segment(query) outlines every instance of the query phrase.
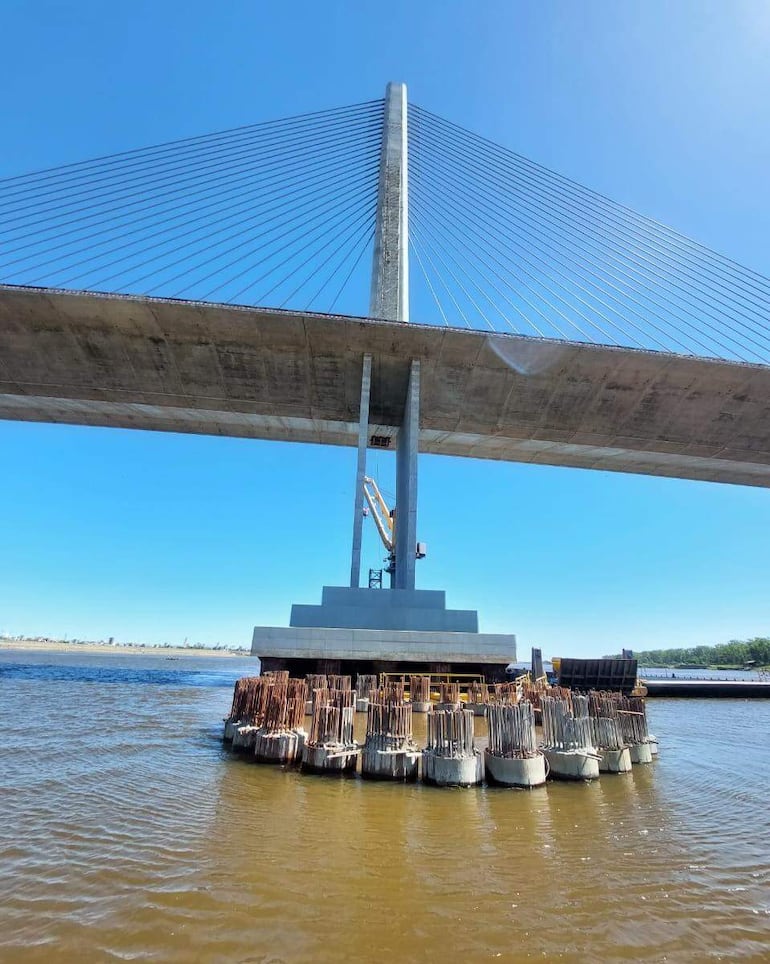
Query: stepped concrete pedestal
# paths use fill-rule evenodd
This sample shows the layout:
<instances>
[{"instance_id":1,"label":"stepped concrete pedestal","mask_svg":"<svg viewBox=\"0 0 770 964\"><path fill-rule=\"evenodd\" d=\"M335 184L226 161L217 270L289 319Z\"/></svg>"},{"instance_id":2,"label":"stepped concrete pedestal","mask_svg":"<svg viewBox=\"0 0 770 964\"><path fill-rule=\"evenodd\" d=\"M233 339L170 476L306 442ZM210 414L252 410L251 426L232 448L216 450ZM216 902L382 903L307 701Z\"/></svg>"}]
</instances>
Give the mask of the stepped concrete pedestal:
<instances>
[{"instance_id":1,"label":"stepped concrete pedestal","mask_svg":"<svg viewBox=\"0 0 770 964\"><path fill-rule=\"evenodd\" d=\"M484 758L477 749L473 756L454 758L441 757L428 750L424 750L422 756L422 779L427 783L442 787L451 786L468 787L482 784L484 777Z\"/></svg>"},{"instance_id":2,"label":"stepped concrete pedestal","mask_svg":"<svg viewBox=\"0 0 770 964\"><path fill-rule=\"evenodd\" d=\"M628 746L621 749L600 749L599 752L601 759L599 762L599 771L603 773L621 773L630 772L632 768L632 762Z\"/></svg>"},{"instance_id":3,"label":"stepped concrete pedestal","mask_svg":"<svg viewBox=\"0 0 770 964\"><path fill-rule=\"evenodd\" d=\"M486 777L488 782L511 787L530 788L546 784L546 767L544 755L540 753L533 757L523 758L506 758L494 756L487 747L484 754Z\"/></svg>"},{"instance_id":4,"label":"stepped concrete pedestal","mask_svg":"<svg viewBox=\"0 0 770 964\"><path fill-rule=\"evenodd\" d=\"M598 755L595 751L577 750L564 751L548 748L544 748L543 752L549 768L549 776L554 779L571 780L581 781L597 779L600 773Z\"/></svg>"},{"instance_id":5,"label":"stepped concrete pedestal","mask_svg":"<svg viewBox=\"0 0 770 964\"><path fill-rule=\"evenodd\" d=\"M389 672L417 673L448 672L479 672L490 681L505 681L505 667L517 657L515 635L479 633L476 611L447 609L444 591L408 589L370 589L328 586L323 588L321 605L293 605L289 627L254 627L252 653L261 660L263 670L289 670L294 677L316 672L349 675Z\"/></svg>"}]
</instances>

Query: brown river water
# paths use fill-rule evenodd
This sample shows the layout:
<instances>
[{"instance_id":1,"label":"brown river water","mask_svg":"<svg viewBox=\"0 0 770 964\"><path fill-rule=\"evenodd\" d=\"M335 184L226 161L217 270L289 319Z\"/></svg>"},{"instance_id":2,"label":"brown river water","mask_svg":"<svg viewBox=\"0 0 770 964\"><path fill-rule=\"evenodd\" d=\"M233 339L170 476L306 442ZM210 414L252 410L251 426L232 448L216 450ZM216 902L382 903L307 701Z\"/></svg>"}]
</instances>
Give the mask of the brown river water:
<instances>
[{"instance_id":1,"label":"brown river water","mask_svg":"<svg viewBox=\"0 0 770 964\"><path fill-rule=\"evenodd\" d=\"M500 789L451 790L306 776L233 758L221 745L222 719L229 709L233 680L256 667L250 660L3 651L0 663L0 961L338 962L343 961L770 961L770 701L649 701L650 726L662 743L656 763L589 784L555 784L531 792Z\"/></svg>"}]
</instances>

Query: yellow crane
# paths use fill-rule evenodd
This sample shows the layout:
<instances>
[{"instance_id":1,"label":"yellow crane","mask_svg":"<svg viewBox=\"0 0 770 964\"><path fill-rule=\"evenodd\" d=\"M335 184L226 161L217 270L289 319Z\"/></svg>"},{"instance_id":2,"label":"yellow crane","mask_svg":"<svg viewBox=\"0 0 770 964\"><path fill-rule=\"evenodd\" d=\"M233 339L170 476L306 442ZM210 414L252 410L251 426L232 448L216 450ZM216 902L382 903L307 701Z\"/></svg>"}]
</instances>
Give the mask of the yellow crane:
<instances>
[{"instance_id":1,"label":"yellow crane","mask_svg":"<svg viewBox=\"0 0 770 964\"><path fill-rule=\"evenodd\" d=\"M374 479L365 475L363 485L364 497L382 542L388 553L386 571L392 575L395 569L395 513L389 509Z\"/></svg>"},{"instance_id":2,"label":"yellow crane","mask_svg":"<svg viewBox=\"0 0 770 964\"><path fill-rule=\"evenodd\" d=\"M363 491L367 505L364 509L365 514L371 513L380 538L387 552L387 565L385 571L391 575L391 582L395 569L395 550L396 510L389 508L376 482L372 477L364 476ZM416 550L416 558L420 559L425 557L426 553L425 543L417 543Z\"/></svg>"}]
</instances>

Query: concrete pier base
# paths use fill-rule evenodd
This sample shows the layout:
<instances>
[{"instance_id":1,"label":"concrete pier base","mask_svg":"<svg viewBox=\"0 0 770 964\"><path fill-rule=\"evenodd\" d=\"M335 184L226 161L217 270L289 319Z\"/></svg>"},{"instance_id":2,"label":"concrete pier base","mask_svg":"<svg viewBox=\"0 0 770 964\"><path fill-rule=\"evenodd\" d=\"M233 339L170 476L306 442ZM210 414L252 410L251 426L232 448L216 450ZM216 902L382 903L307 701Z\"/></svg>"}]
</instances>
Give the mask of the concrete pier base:
<instances>
[{"instance_id":1,"label":"concrete pier base","mask_svg":"<svg viewBox=\"0 0 770 964\"><path fill-rule=\"evenodd\" d=\"M494 756L486 749L484 753L486 776L488 782L507 786L529 788L544 785L546 781L546 768L545 759L542 754L527 758L506 758Z\"/></svg>"},{"instance_id":2,"label":"concrete pier base","mask_svg":"<svg viewBox=\"0 0 770 964\"><path fill-rule=\"evenodd\" d=\"M589 752L578 750L563 751L545 748L543 752L549 768L549 776L555 779L572 780L590 780L599 778L599 759L593 750Z\"/></svg>"},{"instance_id":3,"label":"concrete pier base","mask_svg":"<svg viewBox=\"0 0 770 964\"><path fill-rule=\"evenodd\" d=\"M298 729L296 730L273 733L259 730L255 738L254 751L255 760L259 763L274 764L291 764L300 760L307 735L306 730Z\"/></svg>"},{"instance_id":4,"label":"concrete pier base","mask_svg":"<svg viewBox=\"0 0 770 964\"><path fill-rule=\"evenodd\" d=\"M428 713L431 709L431 705L432 705L430 701L412 701L411 704L413 713Z\"/></svg>"},{"instance_id":5,"label":"concrete pier base","mask_svg":"<svg viewBox=\"0 0 770 964\"><path fill-rule=\"evenodd\" d=\"M363 713L367 713L369 705L369 697L363 697L361 698L357 698L355 702L355 706L356 712Z\"/></svg>"},{"instance_id":6,"label":"concrete pier base","mask_svg":"<svg viewBox=\"0 0 770 964\"><path fill-rule=\"evenodd\" d=\"M361 756L361 774L363 778L410 782L417 781L421 751L412 745L399 750L382 751L377 749L364 747Z\"/></svg>"},{"instance_id":7,"label":"concrete pier base","mask_svg":"<svg viewBox=\"0 0 770 964\"><path fill-rule=\"evenodd\" d=\"M355 773L358 756L358 747L345 747L338 745L310 745L306 743L303 748L302 753L301 769L305 772L334 775L351 775Z\"/></svg>"},{"instance_id":8,"label":"concrete pier base","mask_svg":"<svg viewBox=\"0 0 770 964\"><path fill-rule=\"evenodd\" d=\"M599 762L599 771L603 773L621 773L630 772L632 768L631 758L628 746L621 749L602 749L598 751L602 759Z\"/></svg>"},{"instance_id":9,"label":"concrete pier base","mask_svg":"<svg viewBox=\"0 0 770 964\"><path fill-rule=\"evenodd\" d=\"M237 752L249 753L253 751L257 733L260 728L246 724L236 724L233 729L232 744L232 749Z\"/></svg>"},{"instance_id":10,"label":"concrete pier base","mask_svg":"<svg viewBox=\"0 0 770 964\"><path fill-rule=\"evenodd\" d=\"M451 702L437 702L433 707L436 712L443 711L455 711L460 710L464 705L460 702L455 703Z\"/></svg>"},{"instance_id":11,"label":"concrete pier base","mask_svg":"<svg viewBox=\"0 0 770 964\"><path fill-rule=\"evenodd\" d=\"M312 716L312 700L307 700L305 703L305 709L304 711L306 716Z\"/></svg>"},{"instance_id":12,"label":"concrete pier base","mask_svg":"<svg viewBox=\"0 0 770 964\"><path fill-rule=\"evenodd\" d=\"M224 726L223 740L230 743L233 739L235 728L240 725L240 721L229 719L225 721Z\"/></svg>"},{"instance_id":13,"label":"concrete pier base","mask_svg":"<svg viewBox=\"0 0 770 964\"><path fill-rule=\"evenodd\" d=\"M652 753L650 744L646 742L645 743L633 744L629 747L631 763L635 764L650 764L652 761Z\"/></svg>"},{"instance_id":14,"label":"concrete pier base","mask_svg":"<svg viewBox=\"0 0 770 964\"><path fill-rule=\"evenodd\" d=\"M475 703L469 702L464 705L466 709L471 710L476 717L486 717L488 704L482 703Z\"/></svg>"},{"instance_id":15,"label":"concrete pier base","mask_svg":"<svg viewBox=\"0 0 770 964\"><path fill-rule=\"evenodd\" d=\"M484 780L484 759L479 751L475 751L473 757L449 758L437 756L426 749L422 756L422 778L427 783L439 786L454 786L467 787L479 785Z\"/></svg>"},{"instance_id":16,"label":"concrete pier base","mask_svg":"<svg viewBox=\"0 0 770 964\"><path fill-rule=\"evenodd\" d=\"M648 739L651 753L653 757L658 755L659 750L659 746L657 737L652 734L648 734Z\"/></svg>"}]
</instances>

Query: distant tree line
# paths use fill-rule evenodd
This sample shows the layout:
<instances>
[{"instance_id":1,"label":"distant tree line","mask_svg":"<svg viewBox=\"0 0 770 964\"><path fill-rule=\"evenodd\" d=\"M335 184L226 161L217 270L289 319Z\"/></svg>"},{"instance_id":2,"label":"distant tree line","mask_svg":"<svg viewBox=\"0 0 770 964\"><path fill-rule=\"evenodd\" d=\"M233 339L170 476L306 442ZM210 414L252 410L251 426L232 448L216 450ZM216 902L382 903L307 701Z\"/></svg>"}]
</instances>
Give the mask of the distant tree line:
<instances>
[{"instance_id":1,"label":"distant tree line","mask_svg":"<svg viewBox=\"0 0 770 964\"><path fill-rule=\"evenodd\" d=\"M740 666L752 662L757 666L770 666L770 638L757 637L747 640L732 640L727 643L714 646L698 646L691 648L677 648L634 652L634 656L641 666L658 666L721 665Z\"/></svg>"}]
</instances>

